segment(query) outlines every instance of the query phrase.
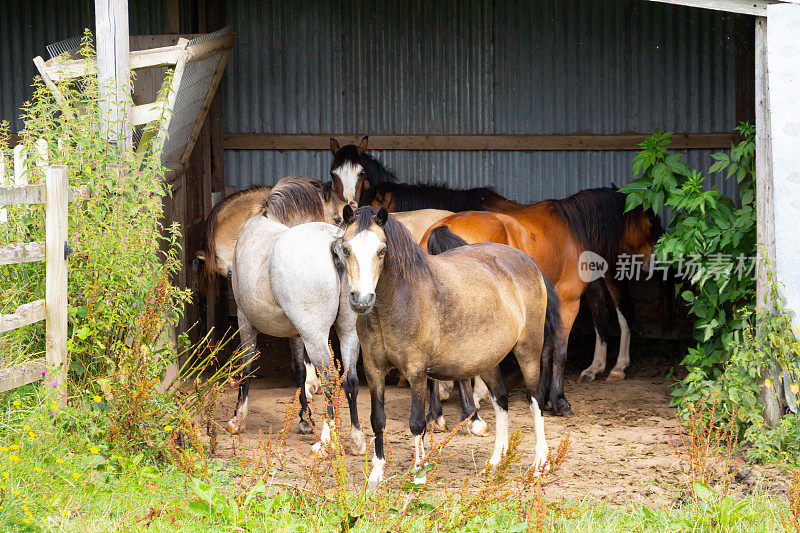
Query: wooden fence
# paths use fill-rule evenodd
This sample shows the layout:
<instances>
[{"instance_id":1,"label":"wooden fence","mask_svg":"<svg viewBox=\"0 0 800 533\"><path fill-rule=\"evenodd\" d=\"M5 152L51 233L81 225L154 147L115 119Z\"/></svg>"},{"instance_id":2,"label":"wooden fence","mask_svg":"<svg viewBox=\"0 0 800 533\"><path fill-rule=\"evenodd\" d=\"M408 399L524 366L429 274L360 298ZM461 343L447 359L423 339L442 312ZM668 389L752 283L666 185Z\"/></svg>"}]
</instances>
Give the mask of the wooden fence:
<instances>
[{"instance_id":1,"label":"wooden fence","mask_svg":"<svg viewBox=\"0 0 800 533\"><path fill-rule=\"evenodd\" d=\"M46 324L45 343L45 357L33 360L0 370L0 393L43 379L43 371L49 380L64 383L67 370L67 270L68 202L76 198L88 197L87 189L69 188L67 167L60 165L47 166L48 157L46 140L39 140L35 157L28 158L24 147L18 145L13 151L13 185L0 185L0 222L7 220L7 214L1 206L45 204L45 241L10 244L0 249L0 265L45 261L46 279L45 298L20 305L13 314L0 315L0 334L44 320ZM29 185L28 180L30 162L45 169L45 184ZM5 158L0 157L0 183L4 182L6 177Z\"/></svg>"}]
</instances>

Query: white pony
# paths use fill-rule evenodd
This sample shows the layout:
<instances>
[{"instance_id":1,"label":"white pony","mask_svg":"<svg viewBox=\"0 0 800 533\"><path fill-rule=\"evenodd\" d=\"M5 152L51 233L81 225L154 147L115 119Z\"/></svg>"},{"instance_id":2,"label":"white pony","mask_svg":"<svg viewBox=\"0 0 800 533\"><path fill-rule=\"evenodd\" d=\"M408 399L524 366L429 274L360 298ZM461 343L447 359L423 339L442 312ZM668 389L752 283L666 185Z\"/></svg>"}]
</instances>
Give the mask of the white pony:
<instances>
[{"instance_id":1,"label":"white pony","mask_svg":"<svg viewBox=\"0 0 800 533\"><path fill-rule=\"evenodd\" d=\"M333 366L328 342L331 328L335 328L339 338L343 365L346 372L343 383L351 415L351 454L366 454L366 444L359 424L356 401L358 390L357 364L359 353L359 344L355 326L356 316L348 304L349 289L343 274L334 264L330 247L341 234L340 228L324 222L314 222L323 219L322 199L310 180L305 178L284 178L274 187L266 201L264 213L249 218L242 227L236 244L232 269L232 285L238 309L239 328L245 359L251 359L255 349L256 331L291 339L296 378L300 385L301 425L310 429L304 383L306 370L297 354L302 355L302 347L319 373L324 376ZM332 399L336 380L324 379L323 386L327 410L319 441L311 448L315 453L324 454L334 423ZM228 422L228 430L233 433L240 431L248 410L249 377L242 381L234 417Z\"/></svg>"}]
</instances>

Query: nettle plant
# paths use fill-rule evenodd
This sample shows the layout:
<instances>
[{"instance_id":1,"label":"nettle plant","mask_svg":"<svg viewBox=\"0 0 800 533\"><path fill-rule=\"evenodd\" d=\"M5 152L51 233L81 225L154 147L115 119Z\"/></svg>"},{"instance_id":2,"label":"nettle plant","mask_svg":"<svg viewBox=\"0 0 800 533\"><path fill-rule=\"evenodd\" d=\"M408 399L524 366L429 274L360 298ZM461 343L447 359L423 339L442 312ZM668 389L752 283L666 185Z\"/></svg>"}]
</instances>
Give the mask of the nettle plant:
<instances>
[{"instance_id":1,"label":"nettle plant","mask_svg":"<svg viewBox=\"0 0 800 533\"><path fill-rule=\"evenodd\" d=\"M708 172L724 172L727 179L736 178L738 186L737 203L714 188L707 188L704 175L683 161L684 154L669 151L671 133L658 130L641 143L642 149L634 158L633 172L639 177L621 189L627 195L626 210L640 206L658 211L665 206L674 211L674 217L655 248L660 263L669 265L687 279L679 289L681 298L689 305L689 312L695 318L693 336L699 343L689 351L682 362L689 370L689 374L672 394L677 398L696 401L708 393L708 384L718 379L729 356L729 345L740 336L745 324L745 311L753 308L755 293L754 269L755 243L754 175L755 167L754 126L743 122L736 129L743 140L732 147L730 153L716 153L711 156L716 160Z\"/></svg>"},{"instance_id":2,"label":"nettle plant","mask_svg":"<svg viewBox=\"0 0 800 533\"><path fill-rule=\"evenodd\" d=\"M59 103L39 78L35 78L33 99L22 107L24 129L19 132L20 144L26 145L29 154L36 154L35 142L46 139L51 164L65 165L69 171L69 186L88 186L92 197L69 204L69 244L74 250L69 259L69 329L70 381L79 385L114 372L128 351L147 345L154 350L163 346L163 357L153 357L154 374L159 374L175 354L169 343L162 342L165 329L177 322L189 293L168 284L159 284L159 280L175 273L179 265L177 257L179 232L177 225L163 225L163 201L169 193L159 155L143 149L138 155L104 139L100 91L95 72L82 79L80 85L65 83L58 85L65 101ZM9 209L9 223L1 237L9 243L44 239L43 208L36 206ZM44 268L39 264L15 265L6 274L12 279L24 279L28 282L10 296L8 305L16 305L44 296ZM167 302L163 313L154 318L155 323L143 329L141 317L151 303L157 286L167 291L157 296ZM81 50L82 57L94 56L90 35L87 31ZM30 183L42 183L45 174L31 165Z\"/></svg>"}]
</instances>

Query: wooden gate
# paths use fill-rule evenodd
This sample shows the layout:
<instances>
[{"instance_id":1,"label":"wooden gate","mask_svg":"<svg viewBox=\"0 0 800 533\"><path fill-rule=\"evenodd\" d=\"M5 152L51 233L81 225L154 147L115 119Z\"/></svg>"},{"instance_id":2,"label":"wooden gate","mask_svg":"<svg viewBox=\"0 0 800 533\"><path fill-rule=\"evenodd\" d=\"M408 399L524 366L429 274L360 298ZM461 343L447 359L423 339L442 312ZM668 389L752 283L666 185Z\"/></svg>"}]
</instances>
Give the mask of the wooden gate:
<instances>
[{"instance_id":1,"label":"wooden gate","mask_svg":"<svg viewBox=\"0 0 800 533\"><path fill-rule=\"evenodd\" d=\"M15 185L0 186L0 206L45 204L45 241L11 244L0 249L0 265L17 264L40 261L45 261L46 277L45 298L20 305L13 314L0 315L0 334L44 320L46 324L45 342L46 346L45 357L33 360L0 370L0 393L40 380L45 376L50 380L63 383L67 373L67 266L68 202L76 197L87 197L86 190L69 188L67 167L60 165L48 166L45 170L45 184L29 185L21 168L26 162L23 157L15 157ZM21 152L16 148L15 156Z\"/></svg>"}]
</instances>

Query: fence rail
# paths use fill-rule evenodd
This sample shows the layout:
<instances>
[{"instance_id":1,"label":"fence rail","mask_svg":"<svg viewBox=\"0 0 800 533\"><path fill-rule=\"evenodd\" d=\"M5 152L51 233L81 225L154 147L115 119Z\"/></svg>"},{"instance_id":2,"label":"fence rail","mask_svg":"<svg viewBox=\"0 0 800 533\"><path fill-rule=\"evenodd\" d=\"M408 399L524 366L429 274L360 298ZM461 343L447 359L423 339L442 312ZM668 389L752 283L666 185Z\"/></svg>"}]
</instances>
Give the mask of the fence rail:
<instances>
[{"instance_id":1,"label":"fence rail","mask_svg":"<svg viewBox=\"0 0 800 533\"><path fill-rule=\"evenodd\" d=\"M47 144L43 139L36 143L36 155L29 158L21 145L13 150L13 173L8 173L13 179L14 185L0 185L0 206L45 204L45 241L10 244L0 249L0 265L16 264L40 261L45 261L45 298L21 305L11 314L0 315L0 334L45 320L45 357L29 361L0 370L0 393L43 379L43 374L49 380L64 382L67 369L67 264L68 204L72 199L88 197L88 188L69 188L67 167L62 165L47 166L48 158ZM45 184L31 185L27 181L30 161L45 170ZM6 159L0 156L0 182L6 178ZM6 211L0 208L0 223L7 219Z\"/></svg>"}]
</instances>

